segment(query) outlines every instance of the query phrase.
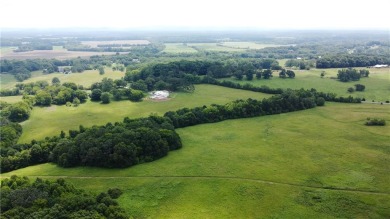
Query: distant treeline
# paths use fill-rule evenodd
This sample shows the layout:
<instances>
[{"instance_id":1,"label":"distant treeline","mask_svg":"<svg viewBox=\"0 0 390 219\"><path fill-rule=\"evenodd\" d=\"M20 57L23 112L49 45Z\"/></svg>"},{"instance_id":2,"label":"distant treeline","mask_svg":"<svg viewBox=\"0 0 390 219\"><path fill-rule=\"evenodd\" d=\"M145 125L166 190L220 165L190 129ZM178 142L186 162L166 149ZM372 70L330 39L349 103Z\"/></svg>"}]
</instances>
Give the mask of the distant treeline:
<instances>
[{"instance_id":1,"label":"distant treeline","mask_svg":"<svg viewBox=\"0 0 390 219\"><path fill-rule=\"evenodd\" d=\"M352 54L348 55L339 55L325 56L318 59L317 59L316 63L316 67L319 68L336 68L357 67L366 67L373 66L377 64L386 64L390 65L390 56L388 55L355 55Z\"/></svg>"}]
</instances>

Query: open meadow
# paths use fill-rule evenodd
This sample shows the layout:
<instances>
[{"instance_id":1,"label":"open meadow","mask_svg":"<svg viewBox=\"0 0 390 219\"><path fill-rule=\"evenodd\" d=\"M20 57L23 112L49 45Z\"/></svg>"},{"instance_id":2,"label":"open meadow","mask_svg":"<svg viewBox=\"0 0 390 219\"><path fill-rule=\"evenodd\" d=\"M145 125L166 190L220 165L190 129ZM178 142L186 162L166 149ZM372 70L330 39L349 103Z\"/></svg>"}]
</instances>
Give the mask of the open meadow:
<instances>
[{"instance_id":1,"label":"open meadow","mask_svg":"<svg viewBox=\"0 0 390 219\"><path fill-rule=\"evenodd\" d=\"M183 142L183 149L171 152L168 156L156 161L122 169L109 169L84 167L68 168L60 168L53 164L45 164L33 166L3 174L4 178L14 174L50 178L64 177L83 189L96 193L115 187L121 188L125 193L118 200L128 214L140 218L372 218L390 218L390 199L389 148L390 126L374 127L365 126L364 122L367 117L380 117L390 122L390 105L327 103L324 107L284 114L233 120L178 129Z\"/></svg>"},{"instance_id":2,"label":"open meadow","mask_svg":"<svg viewBox=\"0 0 390 219\"><path fill-rule=\"evenodd\" d=\"M220 80L227 80L244 84L249 83L258 86L267 86L271 88L281 88L302 89L300 88L309 89L314 88L318 91L335 93L339 96L349 97L350 96L364 98L369 102L373 101L380 102L390 101L390 68L385 68L379 69L369 68L370 74L368 78L361 78L360 81L341 82L336 79L331 79L331 77L337 77L338 69L316 69L315 68L308 70L294 70L296 75L294 79L284 78L286 79L278 78L279 71L273 71L273 77L269 80L259 79L258 81L255 77L252 81L242 80L238 80L233 78ZM367 88L362 92L357 91L350 93L346 90L350 87L354 87L355 84L363 84ZM324 78L319 77L322 71L326 72Z\"/></svg>"},{"instance_id":3,"label":"open meadow","mask_svg":"<svg viewBox=\"0 0 390 219\"><path fill-rule=\"evenodd\" d=\"M181 92L171 94L171 98L167 101L158 102L150 100L146 100L134 103L126 100L120 101L113 101L109 104L102 104L99 102L93 102L89 101L76 107L58 106L54 105L50 107L34 107L29 120L22 123L23 129L23 133L19 142L29 142L33 139L42 139L47 136L51 136L59 134L61 130L66 131L73 129L78 129L80 124L86 127L94 125L102 125L108 122L122 121L124 117L128 117L132 118L149 116L152 112L161 115L168 111L186 107L194 107L213 104L223 104L240 98L245 99L249 98L260 99L269 97L271 95L247 91L240 90L210 85L196 85L196 90L192 93L185 93Z\"/></svg>"},{"instance_id":4,"label":"open meadow","mask_svg":"<svg viewBox=\"0 0 390 219\"><path fill-rule=\"evenodd\" d=\"M161 52L172 53L176 53L174 54L181 53L194 53L199 52L193 48L183 44L184 43L165 43L165 49Z\"/></svg>"},{"instance_id":5,"label":"open meadow","mask_svg":"<svg viewBox=\"0 0 390 219\"><path fill-rule=\"evenodd\" d=\"M114 71L110 68L106 67L105 70L105 74L100 75L98 70L87 70L81 73L75 73L67 74L59 73L43 74L42 71L36 71L32 72L32 77L22 82L17 82L15 78L11 75L3 74L1 76L3 80L3 75L6 76L4 81L1 81L1 89L10 89L14 88L17 83L27 83L39 81L47 81L50 85L53 78L56 77L62 82L60 83L69 82L73 82L79 85L83 85L84 87L88 87L92 84L96 82L100 82L104 77L110 78L114 80L119 79L125 76L125 73L120 71Z\"/></svg>"},{"instance_id":6,"label":"open meadow","mask_svg":"<svg viewBox=\"0 0 390 219\"><path fill-rule=\"evenodd\" d=\"M1 53L0 54L0 58L3 59L15 59L19 60L32 59L50 59L54 58L57 59L62 60L80 57L88 57L96 55L113 55L117 52L95 52L73 51L69 51L61 46L58 46L53 48L53 50L37 50L22 52L17 52L9 51L9 49L4 49L4 54L3 52L3 48Z\"/></svg>"}]
</instances>

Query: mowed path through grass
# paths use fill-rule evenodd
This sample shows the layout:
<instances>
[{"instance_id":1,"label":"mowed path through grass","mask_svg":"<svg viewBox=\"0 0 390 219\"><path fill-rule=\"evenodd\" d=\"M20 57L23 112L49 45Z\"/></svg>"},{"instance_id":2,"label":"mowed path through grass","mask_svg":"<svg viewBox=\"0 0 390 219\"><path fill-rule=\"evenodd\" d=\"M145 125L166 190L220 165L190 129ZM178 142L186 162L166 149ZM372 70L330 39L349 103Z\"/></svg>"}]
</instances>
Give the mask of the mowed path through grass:
<instances>
[{"instance_id":1,"label":"mowed path through grass","mask_svg":"<svg viewBox=\"0 0 390 219\"><path fill-rule=\"evenodd\" d=\"M177 130L183 141L183 148L159 160L123 169L110 169L79 167L75 168L60 168L53 164L45 164L34 166L3 174L3 178L14 174L23 175L56 177L61 176L76 177L67 179L80 186L95 193L114 187L122 188L125 192L118 202L132 215L140 217L165 218L250 218L258 217L295 218L332 218L336 217L369 218L389 218L390 195L382 194L341 191L336 189L357 190L371 192L390 193L389 150L390 127L369 127L364 125L364 120L368 117L380 117L390 122L390 106L383 105L326 103L328 106L297 112L270 116L233 120L184 128ZM308 187L321 187L327 190ZM77 178L81 176L93 178Z\"/></svg>"},{"instance_id":2,"label":"mowed path through grass","mask_svg":"<svg viewBox=\"0 0 390 219\"><path fill-rule=\"evenodd\" d=\"M227 88L218 86L208 85L196 85L196 90L192 93L173 93L171 100L159 102L149 100L145 100L141 102L135 103L128 101L113 101L109 104L102 104L98 102L93 102L89 101L76 107L58 106L54 105L50 107L34 107L29 120L22 123L23 129L23 134L18 142L29 142L33 139L42 139L47 136L58 135L62 129L66 132L71 129L78 129L79 125L86 127L94 125L102 125L111 122L122 121L124 117L128 117L132 118L149 116L152 112L161 115L168 111L186 107L194 107L213 104L223 104L240 98L247 99L247 98L262 99L271 96L266 94Z\"/></svg>"}]
</instances>

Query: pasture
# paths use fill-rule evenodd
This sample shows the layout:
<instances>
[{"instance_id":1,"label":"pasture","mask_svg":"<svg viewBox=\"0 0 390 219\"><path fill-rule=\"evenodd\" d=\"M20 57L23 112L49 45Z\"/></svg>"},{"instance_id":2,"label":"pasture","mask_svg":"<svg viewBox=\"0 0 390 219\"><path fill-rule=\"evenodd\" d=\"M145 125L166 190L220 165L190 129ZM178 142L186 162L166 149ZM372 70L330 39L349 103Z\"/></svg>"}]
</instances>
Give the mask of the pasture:
<instances>
[{"instance_id":1,"label":"pasture","mask_svg":"<svg viewBox=\"0 0 390 219\"><path fill-rule=\"evenodd\" d=\"M316 69L315 68L308 70L294 70L296 75L294 79L285 78L287 79L278 78L279 71L273 71L273 77L269 80L262 79L258 80L255 78L251 81L243 80L238 80L233 78L221 80L229 80L243 84L248 83L258 86L267 86L273 88L282 88L301 89L299 88L309 89L314 88L318 91L337 93L337 95L346 97L350 95L356 97L365 98L369 103L373 100L383 102L390 99L390 73L388 68L378 69L369 68L370 74L368 78L361 78L360 81L341 82L336 79L331 79L331 77L337 77L337 73L338 69ZM357 91L350 93L346 90L350 87L354 87L355 84L363 84L367 88L362 92ZM324 78L319 77L322 71L326 72Z\"/></svg>"},{"instance_id":2,"label":"pasture","mask_svg":"<svg viewBox=\"0 0 390 219\"><path fill-rule=\"evenodd\" d=\"M142 102L136 103L125 100L123 101L113 101L109 104L102 104L98 102L93 102L89 101L76 107L57 106L45 107L34 107L29 120L22 123L23 129L23 133L19 142L29 142L33 139L42 139L47 136L58 135L61 130L66 131L73 129L78 129L80 124L86 127L94 125L102 125L110 122L121 121L127 116L131 118L148 116L152 113L156 113L160 115L168 111L186 107L194 107L213 104L223 104L241 98L246 99L248 98L261 99L271 96L265 94L233 89L210 85L196 85L196 90L192 93L173 93L170 100L161 102L157 102L149 100L145 100Z\"/></svg>"},{"instance_id":3,"label":"pasture","mask_svg":"<svg viewBox=\"0 0 390 219\"><path fill-rule=\"evenodd\" d=\"M13 175L39 176L47 178L65 177L78 186L95 193L114 187L120 187L125 193L119 198L120 205L124 207L131 216L146 218L315 218L388 218L390 214L390 199L389 148L390 126L378 127L370 127L363 125L366 117L380 117L390 122L389 105L381 105L328 103L324 107L284 114L244 119L231 120L218 123L193 126L177 130L183 140L183 148L159 160L124 169L110 169L79 167L75 168L60 168L52 164L38 165L3 174L2 177Z\"/></svg>"},{"instance_id":4,"label":"pasture","mask_svg":"<svg viewBox=\"0 0 390 219\"><path fill-rule=\"evenodd\" d=\"M215 43L188 43L187 45L197 50L204 51L208 51L225 52L238 52L243 51L246 49L240 48L233 48L222 46L221 44Z\"/></svg>"},{"instance_id":5,"label":"pasture","mask_svg":"<svg viewBox=\"0 0 390 219\"><path fill-rule=\"evenodd\" d=\"M13 53L13 50L17 49L17 47L0 47L0 57L2 57L4 55L11 53Z\"/></svg>"},{"instance_id":6,"label":"pasture","mask_svg":"<svg viewBox=\"0 0 390 219\"><path fill-rule=\"evenodd\" d=\"M198 51L193 48L187 46L182 43L165 43L165 49L161 52L172 53L176 53L174 54L183 53L195 53Z\"/></svg>"},{"instance_id":7,"label":"pasture","mask_svg":"<svg viewBox=\"0 0 390 219\"><path fill-rule=\"evenodd\" d=\"M22 101L22 97L21 95L19 96L6 96L0 97L0 100L11 104L14 103L21 101Z\"/></svg>"}]
</instances>

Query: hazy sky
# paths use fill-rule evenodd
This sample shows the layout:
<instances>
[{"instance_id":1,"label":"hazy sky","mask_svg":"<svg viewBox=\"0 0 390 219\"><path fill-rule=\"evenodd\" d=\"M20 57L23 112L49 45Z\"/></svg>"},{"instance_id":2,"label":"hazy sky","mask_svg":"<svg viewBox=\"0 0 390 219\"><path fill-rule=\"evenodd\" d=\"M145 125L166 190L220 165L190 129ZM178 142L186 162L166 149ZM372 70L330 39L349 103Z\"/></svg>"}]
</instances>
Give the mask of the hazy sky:
<instances>
[{"instance_id":1,"label":"hazy sky","mask_svg":"<svg viewBox=\"0 0 390 219\"><path fill-rule=\"evenodd\" d=\"M106 1L94 0L1 0L0 27L5 28L26 28L101 27L123 28L184 27L194 28L201 27L219 27L223 28L234 27L251 27L279 29L283 28L302 29L327 29L331 28L344 29L389 29L390 15L387 0L360 0L356 1L346 0L324 0L320 1L310 0L269 0L265 1L255 0L227 0L223 1L207 0L112 0Z\"/></svg>"}]
</instances>

